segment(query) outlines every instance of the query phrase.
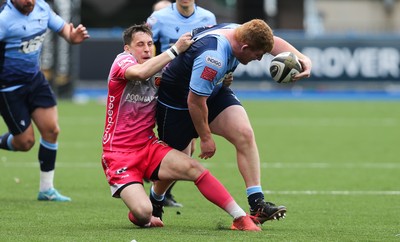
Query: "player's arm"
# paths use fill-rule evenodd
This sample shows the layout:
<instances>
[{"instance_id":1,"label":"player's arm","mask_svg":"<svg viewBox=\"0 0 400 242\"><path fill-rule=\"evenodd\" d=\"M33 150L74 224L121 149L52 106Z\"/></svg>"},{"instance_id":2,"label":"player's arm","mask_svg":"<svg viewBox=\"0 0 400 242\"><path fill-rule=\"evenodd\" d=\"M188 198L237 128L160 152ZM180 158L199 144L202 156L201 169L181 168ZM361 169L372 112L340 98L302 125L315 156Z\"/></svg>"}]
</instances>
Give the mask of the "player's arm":
<instances>
[{"instance_id":1,"label":"player's arm","mask_svg":"<svg viewBox=\"0 0 400 242\"><path fill-rule=\"evenodd\" d=\"M125 73L125 78L129 80L146 80L150 77L154 75L158 72L167 64L173 59L180 53L184 52L193 42L190 33L186 33L181 36L174 46L159 55L152 58L141 64L134 65L128 68Z\"/></svg>"},{"instance_id":2,"label":"player's arm","mask_svg":"<svg viewBox=\"0 0 400 242\"><path fill-rule=\"evenodd\" d=\"M68 43L73 44L78 44L82 42L86 39L90 37L86 28L81 24L80 24L75 28L72 23L65 23L63 27L59 33L59 35L63 37Z\"/></svg>"},{"instance_id":3,"label":"player's arm","mask_svg":"<svg viewBox=\"0 0 400 242\"><path fill-rule=\"evenodd\" d=\"M215 154L216 148L215 142L214 142L210 128L208 124L208 108L206 103L208 96L201 96L196 94L189 90L188 99L188 106L189 110L193 123L200 138L200 148L201 152L199 156L200 158L205 159L211 158Z\"/></svg>"},{"instance_id":4,"label":"player's arm","mask_svg":"<svg viewBox=\"0 0 400 242\"><path fill-rule=\"evenodd\" d=\"M193 123L200 138L200 153L199 157L205 159L210 158L216 153L216 145L213 139L208 120L208 112L207 99L213 92L217 84L227 76L225 75L226 69L223 57L219 51L215 50L210 50L204 51L200 49L201 54L199 54L194 60L189 88L188 101L187 100L188 107ZM229 83L231 79L227 78L225 85Z\"/></svg>"},{"instance_id":5,"label":"player's arm","mask_svg":"<svg viewBox=\"0 0 400 242\"><path fill-rule=\"evenodd\" d=\"M293 80L297 80L310 77L311 73L312 63L310 59L310 58L303 54L299 51L293 46L289 43L280 37L274 36L274 46L271 52L270 53L275 56L276 55L283 52L291 52L295 54L299 59L300 62L302 66L303 71L297 75L295 76Z\"/></svg>"}]
</instances>

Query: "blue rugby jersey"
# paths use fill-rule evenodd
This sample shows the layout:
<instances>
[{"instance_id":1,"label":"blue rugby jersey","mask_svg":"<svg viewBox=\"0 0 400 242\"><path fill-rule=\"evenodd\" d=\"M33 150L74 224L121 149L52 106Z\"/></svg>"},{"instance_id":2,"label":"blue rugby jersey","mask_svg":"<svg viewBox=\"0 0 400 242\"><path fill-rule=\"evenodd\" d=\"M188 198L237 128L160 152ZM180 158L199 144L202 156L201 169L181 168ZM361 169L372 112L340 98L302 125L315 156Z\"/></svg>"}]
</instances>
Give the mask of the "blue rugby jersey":
<instances>
[{"instance_id":1,"label":"blue rugby jersey","mask_svg":"<svg viewBox=\"0 0 400 242\"><path fill-rule=\"evenodd\" d=\"M34 75L40 70L40 55L43 41L48 28L56 32L60 32L66 22L60 16L56 15L47 3L43 0L36 0L36 4L32 12L27 17L17 10L11 2L11 0L7 0L3 5L0 11L0 91L9 90L29 82Z\"/></svg>"},{"instance_id":2,"label":"blue rugby jersey","mask_svg":"<svg viewBox=\"0 0 400 242\"><path fill-rule=\"evenodd\" d=\"M158 101L164 105L174 109L183 110L188 110L187 99L189 90L200 96L207 96L212 98L212 94L218 92L226 76L232 74L240 62L234 57L230 43L224 36L210 32L216 29L224 28L227 29L233 29L237 27L237 24L221 24L209 29L204 29L192 37L196 40L187 51L181 54L168 65L163 73L161 84L159 88L159 93Z\"/></svg>"},{"instance_id":3,"label":"blue rugby jersey","mask_svg":"<svg viewBox=\"0 0 400 242\"><path fill-rule=\"evenodd\" d=\"M147 20L147 24L151 27L153 34L153 42L160 42L161 46L161 52L165 51L177 41L182 34L189 32L193 29L198 27L216 25L216 19L215 15L211 12L205 9L195 5L195 11L191 16L187 17L184 16L179 13L176 7L176 3L174 3L169 7L164 8L158 11L153 12L151 16Z\"/></svg>"}]
</instances>

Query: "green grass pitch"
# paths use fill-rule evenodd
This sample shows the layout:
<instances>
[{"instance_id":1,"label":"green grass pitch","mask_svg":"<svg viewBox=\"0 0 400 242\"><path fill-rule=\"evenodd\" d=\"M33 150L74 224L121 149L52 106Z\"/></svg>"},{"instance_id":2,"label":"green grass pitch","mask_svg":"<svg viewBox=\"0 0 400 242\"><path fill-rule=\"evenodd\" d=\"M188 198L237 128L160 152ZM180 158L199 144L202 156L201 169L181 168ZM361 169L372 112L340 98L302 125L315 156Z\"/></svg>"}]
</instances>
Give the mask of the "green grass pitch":
<instances>
[{"instance_id":1,"label":"green grass pitch","mask_svg":"<svg viewBox=\"0 0 400 242\"><path fill-rule=\"evenodd\" d=\"M164 215L165 228L140 229L133 226L127 219L127 210L121 200L112 198L100 164L101 142L105 112L104 104L93 102L78 104L60 100L59 111L61 130L55 184L62 193L72 197L72 203L37 202L39 175L37 159L37 146L29 153L17 153L0 150L0 241L150 241L349 241L400 241L400 102L370 101L243 101L255 131L261 158L262 183L267 200L288 206L287 219L265 223L259 233L251 232L229 231L232 219L227 214L203 198L191 182L178 182L174 190L175 199L184 204L184 208L166 208ZM217 153L213 158L202 162L228 189L240 205L248 211L244 185L236 165L234 149L223 139L216 137ZM5 132L5 125L0 123L0 132Z\"/></svg>"}]
</instances>

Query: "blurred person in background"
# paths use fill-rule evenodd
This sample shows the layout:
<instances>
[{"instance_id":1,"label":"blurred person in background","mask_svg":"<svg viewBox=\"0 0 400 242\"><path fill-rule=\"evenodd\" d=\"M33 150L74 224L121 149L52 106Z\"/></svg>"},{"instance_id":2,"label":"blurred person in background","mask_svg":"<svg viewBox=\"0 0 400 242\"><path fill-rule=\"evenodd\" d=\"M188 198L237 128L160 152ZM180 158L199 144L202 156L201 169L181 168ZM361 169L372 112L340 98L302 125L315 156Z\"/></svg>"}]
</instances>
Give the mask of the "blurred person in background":
<instances>
[{"instance_id":1,"label":"blurred person in background","mask_svg":"<svg viewBox=\"0 0 400 242\"><path fill-rule=\"evenodd\" d=\"M172 2L167 0L161 0L159 1L154 4L153 5L152 10L153 8L153 12L156 11L160 10L164 8L169 7L172 5ZM153 45L153 55L157 55L155 54L162 52L159 50L157 50L155 45Z\"/></svg>"},{"instance_id":2,"label":"blurred person in background","mask_svg":"<svg viewBox=\"0 0 400 242\"><path fill-rule=\"evenodd\" d=\"M33 121L40 133L40 145L38 153L40 168L40 180L38 200L45 201L72 201L69 197L61 195L54 187L54 177L56 157L58 146L57 138L60 130L58 122L58 116L56 98L52 90L40 69L39 59L43 41L48 28L58 34L71 44L79 44L89 37L88 32L84 26L79 25L75 28L72 23L67 23L51 9L44 0L7 0L0 9L0 112L9 130L0 136L0 149L12 151L29 151L34 145L35 141Z\"/></svg>"},{"instance_id":3,"label":"blurred person in background","mask_svg":"<svg viewBox=\"0 0 400 242\"><path fill-rule=\"evenodd\" d=\"M192 42L190 33L184 34L171 48L159 55L152 58L153 43L151 30L146 24L129 26L123 33L124 51L115 58L109 73L107 105L103 139L102 165L113 197L121 198L129 210L128 217L131 222L140 227L163 227L162 214L158 216L152 215L152 203L144 190L143 179L156 180L182 180L193 181L204 197L231 215L234 219L231 229L238 230L260 231L261 230L236 202L222 184L206 169L199 162L183 153L173 149L158 139L154 133L157 98L157 80L154 75L173 59L188 48Z\"/></svg>"},{"instance_id":4,"label":"blurred person in background","mask_svg":"<svg viewBox=\"0 0 400 242\"><path fill-rule=\"evenodd\" d=\"M167 0L161 0L159 1L154 4L152 10L153 8L153 12L156 11L163 9L163 8L171 6L172 2Z\"/></svg>"},{"instance_id":5,"label":"blurred person in background","mask_svg":"<svg viewBox=\"0 0 400 242\"><path fill-rule=\"evenodd\" d=\"M176 0L176 2L170 5L152 13L150 17L147 20L147 24L151 27L153 34L153 38L156 48L156 53L162 52L168 49L172 45L173 45L182 33L190 32L193 29L205 26L211 26L216 24L216 17L212 12L196 5L194 0ZM165 195L164 202L164 206L178 207L182 207L182 204L177 202L171 192L171 191L175 183L170 186ZM195 147L195 139L193 139L190 148L189 155L193 154Z\"/></svg>"},{"instance_id":6,"label":"blurred person in background","mask_svg":"<svg viewBox=\"0 0 400 242\"><path fill-rule=\"evenodd\" d=\"M302 72L293 77L296 80L309 77L311 70L311 60L286 41L273 35L272 31L264 20L255 19L241 25L237 24L223 24L208 28L200 28L192 31L194 42L188 50L170 63L163 72L160 84L157 108L157 125L159 138L177 150L187 151L192 139L200 136L200 158L207 159L212 158L216 151L216 146L212 134L221 136L234 145L236 150L237 165L245 183L247 198L250 208L250 214L256 217L260 223L284 217L287 210L285 206L277 206L273 203L265 201L261 184L260 159L254 133L247 114L239 100L229 86L233 79L233 72L240 63L245 65L254 60L261 60L265 53L275 55L287 51L293 52L298 58L303 68ZM153 190L156 195L162 194L168 186L167 182L162 181L154 184ZM154 211L155 215L162 211Z\"/></svg>"}]
</instances>

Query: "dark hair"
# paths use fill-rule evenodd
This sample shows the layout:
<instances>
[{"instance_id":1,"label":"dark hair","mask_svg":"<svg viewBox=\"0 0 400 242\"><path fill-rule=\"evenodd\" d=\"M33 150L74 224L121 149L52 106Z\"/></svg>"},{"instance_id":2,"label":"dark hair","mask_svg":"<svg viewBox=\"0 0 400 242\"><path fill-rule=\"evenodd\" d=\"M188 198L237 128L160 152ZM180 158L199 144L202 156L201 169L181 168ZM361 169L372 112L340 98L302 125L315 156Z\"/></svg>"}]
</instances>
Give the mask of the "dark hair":
<instances>
[{"instance_id":1,"label":"dark hair","mask_svg":"<svg viewBox=\"0 0 400 242\"><path fill-rule=\"evenodd\" d=\"M139 25L133 25L124 30L123 35L124 46L125 45L129 45L134 37L132 36L138 32L143 32L148 34L151 36L152 36L152 32L149 26L145 24L141 24Z\"/></svg>"}]
</instances>

